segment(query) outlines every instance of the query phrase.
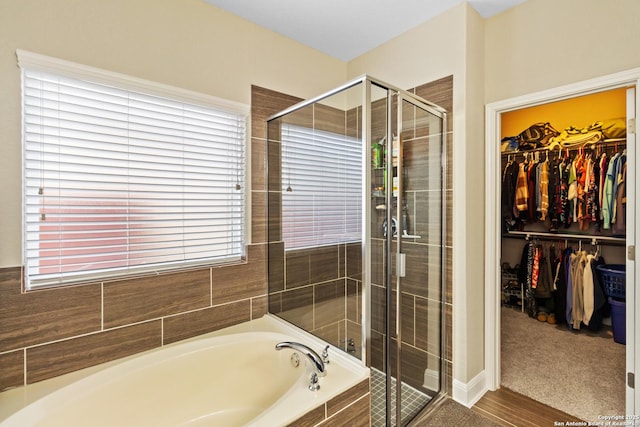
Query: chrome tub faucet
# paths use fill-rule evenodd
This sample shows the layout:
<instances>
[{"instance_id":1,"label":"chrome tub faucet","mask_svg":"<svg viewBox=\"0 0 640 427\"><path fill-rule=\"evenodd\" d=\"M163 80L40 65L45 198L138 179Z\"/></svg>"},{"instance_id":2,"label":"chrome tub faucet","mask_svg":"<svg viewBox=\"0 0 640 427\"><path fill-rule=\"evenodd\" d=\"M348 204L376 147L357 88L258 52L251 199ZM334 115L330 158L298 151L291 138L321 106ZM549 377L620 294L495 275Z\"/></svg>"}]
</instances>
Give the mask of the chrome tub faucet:
<instances>
[{"instance_id":1,"label":"chrome tub faucet","mask_svg":"<svg viewBox=\"0 0 640 427\"><path fill-rule=\"evenodd\" d=\"M311 376L309 387L310 391L317 391L320 387L318 378L326 376L326 368L323 359L312 349L304 344L288 341L277 343L275 349L278 351L287 348L297 351L306 356L311 363L313 368L313 372Z\"/></svg>"}]
</instances>

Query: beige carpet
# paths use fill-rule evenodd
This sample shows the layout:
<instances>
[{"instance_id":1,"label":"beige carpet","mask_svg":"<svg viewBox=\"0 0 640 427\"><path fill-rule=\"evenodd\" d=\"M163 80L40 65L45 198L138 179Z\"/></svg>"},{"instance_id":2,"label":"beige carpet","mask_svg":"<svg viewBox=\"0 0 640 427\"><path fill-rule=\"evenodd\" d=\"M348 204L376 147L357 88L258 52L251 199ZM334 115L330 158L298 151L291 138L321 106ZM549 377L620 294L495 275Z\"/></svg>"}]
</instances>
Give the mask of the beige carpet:
<instances>
[{"instance_id":1,"label":"beige carpet","mask_svg":"<svg viewBox=\"0 0 640 427\"><path fill-rule=\"evenodd\" d=\"M623 415L625 411L625 346L614 342L610 329L596 334L588 331L570 332L565 325L556 325L540 322L519 311L503 307L501 313L501 384L513 390L547 405L563 411L586 421L598 421L598 415Z\"/></svg>"}]
</instances>

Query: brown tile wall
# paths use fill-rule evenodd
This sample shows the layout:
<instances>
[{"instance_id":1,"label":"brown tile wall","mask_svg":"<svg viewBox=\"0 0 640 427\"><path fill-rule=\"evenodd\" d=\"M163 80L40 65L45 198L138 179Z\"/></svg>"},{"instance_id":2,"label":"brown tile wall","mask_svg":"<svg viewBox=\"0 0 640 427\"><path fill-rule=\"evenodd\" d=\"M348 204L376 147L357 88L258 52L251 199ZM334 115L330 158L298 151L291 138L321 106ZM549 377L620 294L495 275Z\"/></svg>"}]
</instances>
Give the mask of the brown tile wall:
<instances>
[{"instance_id":1,"label":"brown tile wall","mask_svg":"<svg viewBox=\"0 0 640 427\"><path fill-rule=\"evenodd\" d=\"M360 383L312 410L305 415L289 425L290 427L310 426L338 426L369 427L371 418L371 403L370 384L369 380L365 380Z\"/></svg>"},{"instance_id":2,"label":"brown tile wall","mask_svg":"<svg viewBox=\"0 0 640 427\"><path fill-rule=\"evenodd\" d=\"M229 267L216 267L130 279L27 292L22 292L22 268L9 268L0 270L0 390L21 386L130 355L262 316L266 311L266 245L251 245L249 249L246 263Z\"/></svg>"},{"instance_id":3,"label":"brown tile wall","mask_svg":"<svg viewBox=\"0 0 640 427\"><path fill-rule=\"evenodd\" d=\"M350 337L358 344L360 338L359 317L354 315L347 317L347 300L351 301L350 307L357 305L354 301L359 296L360 265L361 263L359 245L341 245L285 252L281 237L280 224L281 220L280 209L281 204L280 161L279 121L274 121L269 128L268 157L270 174L268 189L269 223L268 227L269 247L269 270L270 304L269 311L313 333L339 348L347 349ZM357 128L358 114L352 114L348 118L343 111L326 105L314 104L286 116L282 121L340 134L349 134L347 127ZM286 108L286 97L279 95L284 102L280 105L282 109Z\"/></svg>"},{"instance_id":4,"label":"brown tile wall","mask_svg":"<svg viewBox=\"0 0 640 427\"><path fill-rule=\"evenodd\" d=\"M356 344L361 338L359 311L361 288L360 281L346 275L349 270L359 271L359 267L347 267L353 264L361 264L360 260L356 259L359 253L359 244L343 244L318 248L284 252L284 245L280 243L271 244L270 273L276 271L277 276L282 278L282 285L270 286L270 312L276 314L290 322L318 336L339 348L347 350L349 339L353 339Z\"/></svg>"}]
</instances>

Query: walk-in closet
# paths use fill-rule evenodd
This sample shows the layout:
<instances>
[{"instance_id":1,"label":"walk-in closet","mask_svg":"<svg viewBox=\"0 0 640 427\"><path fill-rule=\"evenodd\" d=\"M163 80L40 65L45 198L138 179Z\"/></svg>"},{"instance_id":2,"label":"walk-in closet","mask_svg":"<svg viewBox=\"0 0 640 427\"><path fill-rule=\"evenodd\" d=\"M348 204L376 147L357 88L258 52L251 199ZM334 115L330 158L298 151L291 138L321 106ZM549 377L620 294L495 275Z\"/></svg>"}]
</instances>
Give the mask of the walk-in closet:
<instances>
[{"instance_id":1,"label":"walk-in closet","mask_svg":"<svg viewBox=\"0 0 640 427\"><path fill-rule=\"evenodd\" d=\"M500 247L500 385L586 421L597 421L601 416L625 415L626 354L625 331L627 311L625 288L634 282L626 278L627 202L632 203L633 195L627 193L627 119L634 88L619 87L503 112L500 116Z\"/></svg>"}]
</instances>

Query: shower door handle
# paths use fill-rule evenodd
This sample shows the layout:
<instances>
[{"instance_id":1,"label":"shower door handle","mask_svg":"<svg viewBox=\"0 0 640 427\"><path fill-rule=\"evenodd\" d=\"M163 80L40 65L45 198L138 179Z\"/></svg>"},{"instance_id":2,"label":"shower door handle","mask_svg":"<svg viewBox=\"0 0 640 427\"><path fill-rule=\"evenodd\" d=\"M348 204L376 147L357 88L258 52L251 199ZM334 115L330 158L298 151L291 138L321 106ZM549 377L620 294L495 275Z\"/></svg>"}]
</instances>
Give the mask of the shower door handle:
<instances>
[{"instance_id":1,"label":"shower door handle","mask_svg":"<svg viewBox=\"0 0 640 427\"><path fill-rule=\"evenodd\" d=\"M396 336L400 338L400 327L401 305L401 299L400 282L398 279L397 283L396 296ZM399 279L405 277L406 271L406 255L403 253L396 253L396 274Z\"/></svg>"},{"instance_id":2,"label":"shower door handle","mask_svg":"<svg viewBox=\"0 0 640 427\"><path fill-rule=\"evenodd\" d=\"M398 277L405 277L406 273L406 255L403 253L397 253L396 256L396 272Z\"/></svg>"}]
</instances>

